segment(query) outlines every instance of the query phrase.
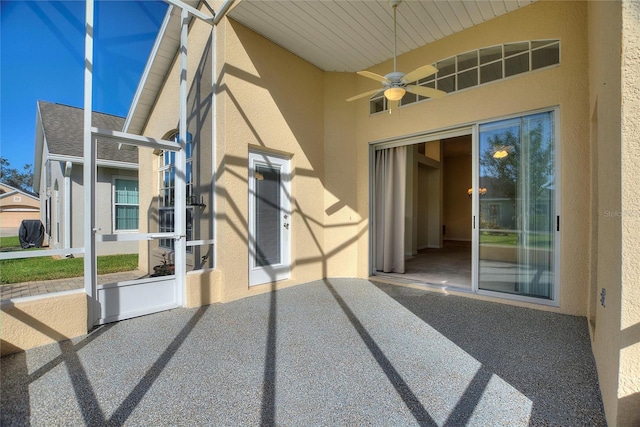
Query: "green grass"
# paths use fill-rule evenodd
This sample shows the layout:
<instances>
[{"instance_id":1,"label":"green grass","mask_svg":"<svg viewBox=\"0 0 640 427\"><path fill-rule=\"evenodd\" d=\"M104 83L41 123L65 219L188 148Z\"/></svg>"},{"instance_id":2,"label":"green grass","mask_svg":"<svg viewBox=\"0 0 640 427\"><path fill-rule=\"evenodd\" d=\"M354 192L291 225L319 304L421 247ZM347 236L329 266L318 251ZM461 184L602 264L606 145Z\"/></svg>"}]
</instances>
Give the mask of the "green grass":
<instances>
[{"instance_id":1,"label":"green grass","mask_svg":"<svg viewBox=\"0 0 640 427\"><path fill-rule=\"evenodd\" d=\"M0 249L9 248L13 248L20 247L20 243L19 238L18 236L8 236L6 237L0 237Z\"/></svg>"},{"instance_id":2,"label":"green grass","mask_svg":"<svg viewBox=\"0 0 640 427\"><path fill-rule=\"evenodd\" d=\"M30 258L7 260L0 261L0 284L6 284L17 283L29 281L59 279L63 278L78 277L83 276L84 262L83 258L66 258L58 259L51 257L39 257L37 258ZM97 265L98 275L119 272L135 270L138 264L138 254L125 254L121 255L98 256L97 261Z\"/></svg>"},{"instance_id":3,"label":"green grass","mask_svg":"<svg viewBox=\"0 0 640 427\"><path fill-rule=\"evenodd\" d=\"M500 233L496 232L480 232L480 244L504 245L509 246L518 246L518 240L517 233L509 232ZM553 237L549 234L538 234L536 235L528 235L528 247L539 248L549 248Z\"/></svg>"}]
</instances>

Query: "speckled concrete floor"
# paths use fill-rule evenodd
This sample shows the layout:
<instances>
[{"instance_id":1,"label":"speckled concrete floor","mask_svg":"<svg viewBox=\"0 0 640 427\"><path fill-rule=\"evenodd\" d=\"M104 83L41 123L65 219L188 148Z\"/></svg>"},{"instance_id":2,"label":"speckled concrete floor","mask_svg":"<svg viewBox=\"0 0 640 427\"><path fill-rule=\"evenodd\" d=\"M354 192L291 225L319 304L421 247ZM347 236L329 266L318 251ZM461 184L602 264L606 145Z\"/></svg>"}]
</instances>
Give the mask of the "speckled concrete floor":
<instances>
[{"instance_id":1,"label":"speckled concrete floor","mask_svg":"<svg viewBox=\"0 0 640 427\"><path fill-rule=\"evenodd\" d=\"M605 424L585 319L479 301L353 279L327 279L226 304L192 309L179 309L103 326L89 335L1 358L1 425L371 425L506 426L531 425L596 426Z\"/></svg>"}]
</instances>

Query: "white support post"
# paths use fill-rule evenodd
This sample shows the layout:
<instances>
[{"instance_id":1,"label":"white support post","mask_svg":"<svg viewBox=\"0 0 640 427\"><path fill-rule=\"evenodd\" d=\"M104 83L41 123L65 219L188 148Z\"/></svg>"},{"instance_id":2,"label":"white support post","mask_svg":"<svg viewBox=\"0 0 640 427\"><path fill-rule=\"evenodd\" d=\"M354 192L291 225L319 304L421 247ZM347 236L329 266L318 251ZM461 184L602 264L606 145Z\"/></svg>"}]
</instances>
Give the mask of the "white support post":
<instances>
[{"instance_id":1,"label":"white support post","mask_svg":"<svg viewBox=\"0 0 640 427\"><path fill-rule=\"evenodd\" d=\"M216 154L217 146L217 108L216 103L217 79L216 64L217 66L216 55L216 24L211 28L211 54L212 58L211 65L211 79L212 83L211 92L211 132L212 136L211 147L211 169L212 173L211 192L211 231L210 238L214 239L213 254L213 268L217 268L217 258L218 250L216 242L217 238L216 218L217 206L216 202L217 174L216 164L217 152Z\"/></svg>"},{"instance_id":2,"label":"white support post","mask_svg":"<svg viewBox=\"0 0 640 427\"><path fill-rule=\"evenodd\" d=\"M64 248L67 249L71 248L71 214L72 216L71 207L71 177L73 166L73 164L70 160L65 163L64 175L65 195L65 207L64 205L65 212L64 216L65 220L64 225L65 228L64 233Z\"/></svg>"},{"instance_id":3,"label":"white support post","mask_svg":"<svg viewBox=\"0 0 640 427\"><path fill-rule=\"evenodd\" d=\"M176 164L177 170L175 176L174 232L179 236L175 241L175 275L179 294L178 299L180 304L185 305L186 287L186 152L187 130L187 63L189 11L182 8L181 15L180 71L179 102L179 142L181 149L176 152Z\"/></svg>"},{"instance_id":4,"label":"white support post","mask_svg":"<svg viewBox=\"0 0 640 427\"><path fill-rule=\"evenodd\" d=\"M83 176L84 196L83 225L84 247L84 273L85 291L88 297L87 328L92 328L98 320L99 310L97 296L96 252L95 229L95 191L96 169L96 144L91 132L92 122L92 86L94 15L94 0L86 0L85 31L84 108L83 114L84 130L84 155Z\"/></svg>"}]
</instances>

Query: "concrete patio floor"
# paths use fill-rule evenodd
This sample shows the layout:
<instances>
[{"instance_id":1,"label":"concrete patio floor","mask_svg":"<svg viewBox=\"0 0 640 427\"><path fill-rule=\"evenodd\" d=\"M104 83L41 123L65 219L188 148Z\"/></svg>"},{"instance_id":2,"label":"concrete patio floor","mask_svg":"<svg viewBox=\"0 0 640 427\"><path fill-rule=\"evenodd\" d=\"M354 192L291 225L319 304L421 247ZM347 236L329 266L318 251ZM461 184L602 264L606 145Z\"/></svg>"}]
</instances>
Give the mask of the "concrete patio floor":
<instances>
[{"instance_id":1,"label":"concrete patio floor","mask_svg":"<svg viewBox=\"0 0 640 427\"><path fill-rule=\"evenodd\" d=\"M329 279L220 305L174 310L102 326L82 337L1 358L1 425L362 425L515 426L538 425L591 426L606 425L585 319L355 279Z\"/></svg>"}]
</instances>

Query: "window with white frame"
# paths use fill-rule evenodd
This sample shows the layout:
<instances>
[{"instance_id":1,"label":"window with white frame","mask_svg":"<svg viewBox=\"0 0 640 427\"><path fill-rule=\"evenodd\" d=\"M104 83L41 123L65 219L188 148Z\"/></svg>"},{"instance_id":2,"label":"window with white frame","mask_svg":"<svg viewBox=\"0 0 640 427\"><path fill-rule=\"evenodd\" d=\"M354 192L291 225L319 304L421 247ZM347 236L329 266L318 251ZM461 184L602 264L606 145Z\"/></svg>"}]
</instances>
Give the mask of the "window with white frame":
<instances>
[{"instance_id":1,"label":"window with white frame","mask_svg":"<svg viewBox=\"0 0 640 427\"><path fill-rule=\"evenodd\" d=\"M138 230L139 218L139 197L138 180L129 178L115 178L113 186L114 216L113 223L115 232L120 231L133 231Z\"/></svg>"},{"instance_id":2,"label":"window with white frame","mask_svg":"<svg viewBox=\"0 0 640 427\"><path fill-rule=\"evenodd\" d=\"M174 214L175 198L175 176L176 172L175 161L175 151L163 150L159 156L159 232L173 232L175 216ZM193 182L192 139L191 134L187 132L186 153L186 196L188 201L193 197ZM186 216L186 237L187 241L192 240L193 232L193 207L187 205ZM160 239L159 246L166 249L174 250L174 239ZM177 141L178 132L171 138ZM192 252L191 247L187 247L187 252Z\"/></svg>"},{"instance_id":3,"label":"window with white frame","mask_svg":"<svg viewBox=\"0 0 640 427\"><path fill-rule=\"evenodd\" d=\"M510 43L478 49L441 60L432 65L439 69L437 73L415 82L408 83L437 89L449 93L485 84L497 80L559 64L560 60L560 42L557 38L548 40L536 40ZM388 110L387 101L382 90L370 99L370 114ZM406 105L424 100L429 98L407 92L401 100L399 105Z\"/></svg>"}]
</instances>

